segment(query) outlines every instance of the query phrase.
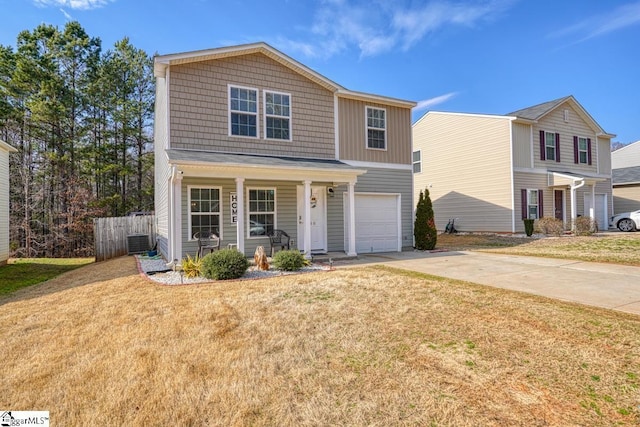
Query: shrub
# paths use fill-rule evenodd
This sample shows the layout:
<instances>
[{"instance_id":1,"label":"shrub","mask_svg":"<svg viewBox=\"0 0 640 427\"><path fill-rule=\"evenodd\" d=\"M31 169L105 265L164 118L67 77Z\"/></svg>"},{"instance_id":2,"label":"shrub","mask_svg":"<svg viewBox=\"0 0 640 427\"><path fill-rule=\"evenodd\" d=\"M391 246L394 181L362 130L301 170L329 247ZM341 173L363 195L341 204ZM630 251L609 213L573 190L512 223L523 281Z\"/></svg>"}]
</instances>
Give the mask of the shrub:
<instances>
[{"instance_id":1,"label":"shrub","mask_svg":"<svg viewBox=\"0 0 640 427\"><path fill-rule=\"evenodd\" d=\"M536 220L536 227L539 232L546 235L550 235L559 236L563 234L564 230L564 224L562 220L552 217L544 217Z\"/></svg>"},{"instance_id":2,"label":"shrub","mask_svg":"<svg viewBox=\"0 0 640 427\"><path fill-rule=\"evenodd\" d=\"M433 208L428 189L425 189L424 193L420 190L419 199L416 208L416 213L414 225L414 230L415 248L419 250L431 250L435 248L437 240L437 230L435 225Z\"/></svg>"},{"instance_id":3,"label":"shrub","mask_svg":"<svg viewBox=\"0 0 640 427\"><path fill-rule=\"evenodd\" d=\"M220 280L236 279L242 276L249 267L249 263L246 257L241 253L234 249L223 249L209 254L202 258L201 267L201 275L209 279Z\"/></svg>"},{"instance_id":4,"label":"shrub","mask_svg":"<svg viewBox=\"0 0 640 427\"><path fill-rule=\"evenodd\" d=\"M193 259L188 253L187 256L181 263L184 274L187 278L192 278L200 276L201 272L202 258L201 260L197 254Z\"/></svg>"},{"instance_id":5,"label":"shrub","mask_svg":"<svg viewBox=\"0 0 640 427\"><path fill-rule=\"evenodd\" d=\"M535 220L533 219L525 218L524 220L523 218L524 224L525 232L527 236L532 236L532 235L534 231L534 224Z\"/></svg>"},{"instance_id":6,"label":"shrub","mask_svg":"<svg viewBox=\"0 0 640 427\"><path fill-rule=\"evenodd\" d=\"M280 270L287 271L295 271L300 269L304 266L308 264L307 260L304 257L298 250L284 250L276 253L272 260L272 265Z\"/></svg>"},{"instance_id":7,"label":"shrub","mask_svg":"<svg viewBox=\"0 0 640 427\"><path fill-rule=\"evenodd\" d=\"M578 236L587 236L592 235L596 231L597 225L596 221L589 217L582 216L575 219L573 233Z\"/></svg>"}]
</instances>

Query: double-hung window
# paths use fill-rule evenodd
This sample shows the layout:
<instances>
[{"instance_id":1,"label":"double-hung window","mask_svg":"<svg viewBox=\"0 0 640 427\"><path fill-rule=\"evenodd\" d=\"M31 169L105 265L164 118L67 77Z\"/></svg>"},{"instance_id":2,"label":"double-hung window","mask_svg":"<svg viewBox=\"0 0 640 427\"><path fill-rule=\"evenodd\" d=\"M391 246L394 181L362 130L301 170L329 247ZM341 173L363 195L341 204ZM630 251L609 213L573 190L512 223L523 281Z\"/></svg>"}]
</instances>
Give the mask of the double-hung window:
<instances>
[{"instance_id":1,"label":"double-hung window","mask_svg":"<svg viewBox=\"0 0 640 427\"><path fill-rule=\"evenodd\" d=\"M276 192L274 188L264 189L250 189L248 191L248 202L249 208L248 216L249 222L248 226L249 232L249 237L256 237L266 235L274 230L276 226Z\"/></svg>"},{"instance_id":2,"label":"double-hung window","mask_svg":"<svg viewBox=\"0 0 640 427\"><path fill-rule=\"evenodd\" d=\"M587 138L578 137L578 159L579 163L583 164L587 164L588 162L588 142Z\"/></svg>"},{"instance_id":3,"label":"double-hung window","mask_svg":"<svg viewBox=\"0 0 640 427\"><path fill-rule=\"evenodd\" d=\"M527 217L530 219L538 219L539 205L538 207L539 199L538 194L538 190L527 190Z\"/></svg>"},{"instance_id":4,"label":"double-hung window","mask_svg":"<svg viewBox=\"0 0 640 427\"><path fill-rule=\"evenodd\" d=\"M413 169L413 173L420 173L421 171L421 151L419 150L417 151L413 151L412 156Z\"/></svg>"},{"instance_id":5,"label":"double-hung window","mask_svg":"<svg viewBox=\"0 0 640 427\"><path fill-rule=\"evenodd\" d=\"M549 132L545 132L545 144L546 160L556 160L556 134Z\"/></svg>"},{"instance_id":6,"label":"double-hung window","mask_svg":"<svg viewBox=\"0 0 640 427\"><path fill-rule=\"evenodd\" d=\"M221 215L220 196L221 192L220 188L202 187L189 187L188 192L190 238L193 238L194 234L198 232L212 232L221 237Z\"/></svg>"},{"instance_id":7,"label":"double-hung window","mask_svg":"<svg viewBox=\"0 0 640 427\"><path fill-rule=\"evenodd\" d=\"M386 150L386 110L372 107L366 107L367 133L367 148L372 149L377 149Z\"/></svg>"},{"instance_id":8,"label":"double-hung window","mask_svg":"<svg viewBox=\"0 0 640 427\"><path fill-rule=\"evenodd\" d=\"M240 136L258 138L258 92L256 89L233 86L229 86L229 134L235 136Z\"/></svg>"},{"instance_id":9,"label":"double-hung window","mask_svg":"<svg viewBox=\"0 0 640 427\"><path fill-rule=\"evenodd\" d=\"M290 95L288 94L268 91L264 91L265 137L269 139L291 140L291 116Z\"/></svg>"}]
</instances>

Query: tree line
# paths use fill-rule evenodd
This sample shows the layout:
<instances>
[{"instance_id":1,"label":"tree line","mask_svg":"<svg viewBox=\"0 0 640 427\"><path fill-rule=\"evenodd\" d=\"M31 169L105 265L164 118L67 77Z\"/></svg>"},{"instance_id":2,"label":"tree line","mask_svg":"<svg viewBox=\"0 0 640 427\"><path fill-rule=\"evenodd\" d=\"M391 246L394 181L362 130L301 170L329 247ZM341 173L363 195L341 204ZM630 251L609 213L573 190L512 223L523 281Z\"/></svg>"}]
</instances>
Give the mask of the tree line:
<instances>
[{"instance_id":1,"label":"tree line","mask_svg":"<svg viewBox=\"0 0 640 427\"><path fill-rule=\"evenodd\" d=\"M78 22L68 22L63 29L43 23L31 31L25 30L18 35L15 47L0 45L0 138L17 149L19 153L10 155L10 245L13 256L35 257L39 256L56 257L93 256L93 218L107 216L122 216L133 211L149 211L153 209L153 163L152 134L154 95L153 59L146 52L133 46L126 37L103 53L100 38L90 37Z\"/></svg>"}]
</instances>

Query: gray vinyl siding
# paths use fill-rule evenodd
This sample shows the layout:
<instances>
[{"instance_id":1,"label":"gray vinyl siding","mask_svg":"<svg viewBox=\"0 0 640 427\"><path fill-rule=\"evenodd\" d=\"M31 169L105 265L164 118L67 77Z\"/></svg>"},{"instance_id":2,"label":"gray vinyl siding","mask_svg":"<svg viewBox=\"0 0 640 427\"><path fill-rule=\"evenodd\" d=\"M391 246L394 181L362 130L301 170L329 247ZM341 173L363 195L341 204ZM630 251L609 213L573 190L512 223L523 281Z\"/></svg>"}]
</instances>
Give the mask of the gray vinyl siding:
<instances>
[{"instance_id":1,"label":"gray vinyl siding","mask_svg":"<svg viewBox=\"0 0 640 427\"><path fill-rule=\"evenodd\" d=\"M612 156L606 153L610 153L611 147L611 140L609 139L597 138L598 144L597 142L599 156L598 157L598 173L610 175L612 173L612 169L611 162Z\"/></svg>"},{"instance_id":2,"label":"gray vinyl siding","mask_svg":"<svg viewBox=\"0 0 640 427\"><path fill-rule=\"evenodd\" d=\"M634 211L640 209L640 185L636 184L637 185L625 185L615 186L613 189L613 198L614 210L616 214L625 212Z\"/></svg>"},{"instance_id":3,"label":"gray vinyl siding","mask_svg":"<svg viewBox=\"0 0 640 427\"><path fill-rule=\"evenodd\" d=\"M530 168L532 164L531 129L531 125L516 123L512 123L513 162L514 167Z\"/></svg>"},{"instance_id":4,"label":"gray vinyl siding","mask_svg":"<svg viewBox=\"0 0 640 427\"><path fill-rule=\"evenodd\" d=\"M166 118L167 109L166 84L166 80L158 77L156 85L155 116L154 135L154 154L155 169L154 178L155 180L154 197L156 224L156 239L160 253L167 257L168 255L168 219L169 201L168 197L169 191L170 168L164 150L167 145Z\"/></svg>"},{"instance_id":5,"label":"gray vinyl siding","mask_svg":"<svg viewBox=\"0 0 640 427\"><path fill-rule=\"evenodd\" d=\"M0 265L4 264L9 259L9 153L6 151L0 148Z\"/></svg>"},{"instance_id":6,"label":"gray vinyl siding","mask_svg":"<svg viewBox=\"0 0 640 427\"><path fill-rule=\"evenodd\" d=\"M303 157L310 158L335 158L334 115L334 100L333 93L262 54L253 54L174 66L170 68L171 82L170 89L171 121L170 126L171 148ZM228 84L258 89L258 138L248 138L229 135ZM291 141L264 139L264 90L288 93L291 97Z\"/></svg>"}]
</instances>

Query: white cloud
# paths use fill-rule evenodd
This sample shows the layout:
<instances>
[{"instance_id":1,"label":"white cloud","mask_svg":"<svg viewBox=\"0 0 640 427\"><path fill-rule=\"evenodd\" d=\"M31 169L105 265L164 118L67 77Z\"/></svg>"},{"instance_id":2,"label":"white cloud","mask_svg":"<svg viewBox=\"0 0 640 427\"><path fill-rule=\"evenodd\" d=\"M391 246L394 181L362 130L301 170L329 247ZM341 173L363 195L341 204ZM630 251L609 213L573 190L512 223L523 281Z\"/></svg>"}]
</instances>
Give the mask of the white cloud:
<instances>
[{"instance_id":1,"label":"white cloud","mask_svg":"<svg viewBox=\"0 0 640 427\"><path fill-rule=\"evenodd\" d=\"M443 103L454 97L459 93L455 92L451 92L449 93L432 98L424 100L418 101L416 107L413 108L413 112L417 112L422 111Z\"/></svg>"},{"instance_id":2,"label":"white cloud","mask_svg":"<svg viewBox=\"0 0 640 427\"><path fill-rule=\"evenodd\" d=\"M300 53L307 54L311 52L313 56L329 57L353 47L357 48L362 56L373 56L388 52L398 48L406 50L429 34L450 26L473 27L481 23L490 21L497 18L517 0L433 0L419 6L409 0L324 0L315 12L310 29L314 42L301 46Z\"/></svg>"},{"instance_id":3,"label":"white cloud","mask_svg":"<svg viewBox=\"0 0 640 427\"><path fill-rule=\"evenodd\" d=\"M67 20L72 21L74 20L73 17L62 8L59 8L60 12L64 15Z\"/></svg>"},{"instance_id":4,"label":"white cloud","mask_svg":"<svg viewBox=\"0 0 640 427\"><path fill-rule=\"evenodd\" d=\"M103 6L115 0L33 0L36 5L43 6L55 6L62 7L79 10L86 10L98 8Z\"/></svg>"},{"instance_id":5,"label":"white cloud","mask_svg":"<svg viewBox=\"0 0 640 427\"><path fill-rule=\"evenodd\" d=\"M640 2L635 2L620 6L608 13L595 15L587 18L561 31L552 33L548 36L556 38L568 37L576 35L580 39L575 43L578 43L635 25L640 24Z\"/></svg>"}]
</instances>

